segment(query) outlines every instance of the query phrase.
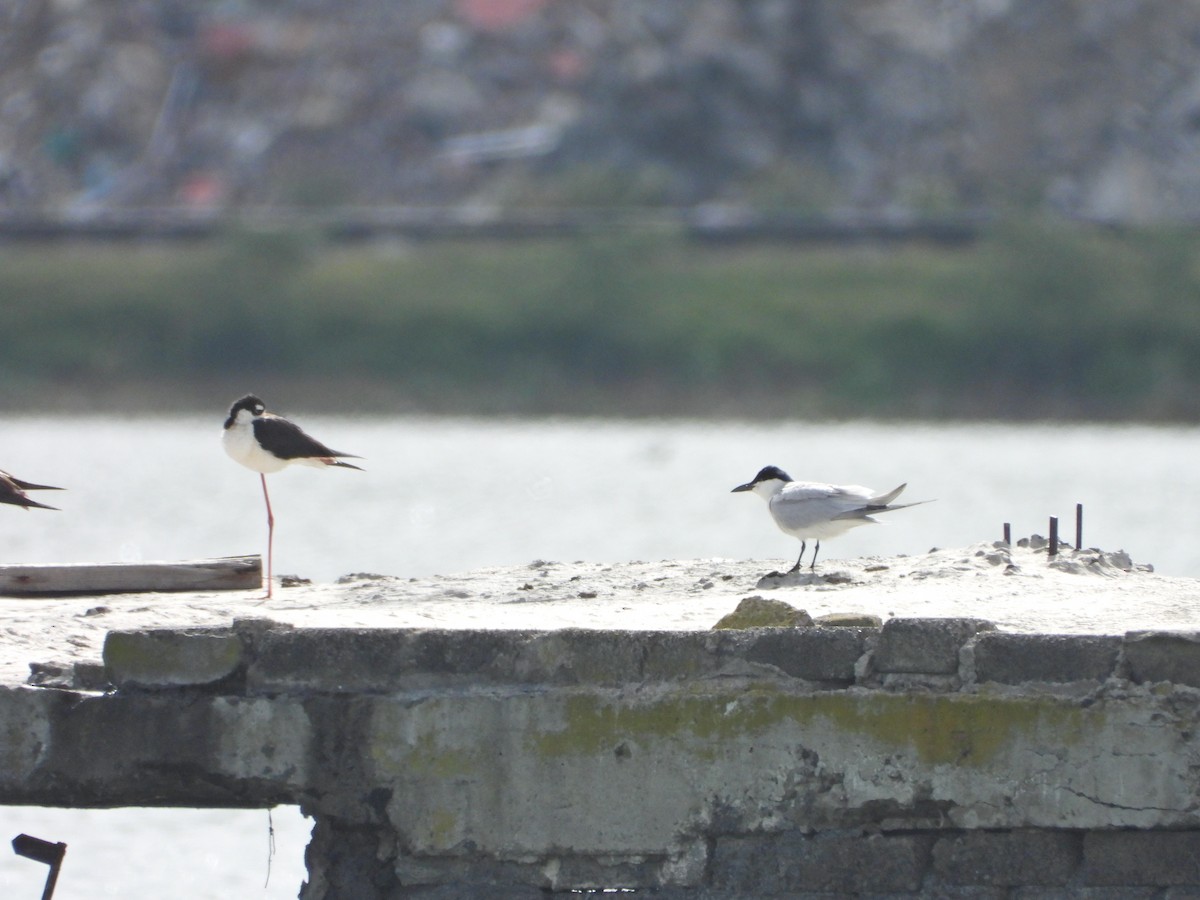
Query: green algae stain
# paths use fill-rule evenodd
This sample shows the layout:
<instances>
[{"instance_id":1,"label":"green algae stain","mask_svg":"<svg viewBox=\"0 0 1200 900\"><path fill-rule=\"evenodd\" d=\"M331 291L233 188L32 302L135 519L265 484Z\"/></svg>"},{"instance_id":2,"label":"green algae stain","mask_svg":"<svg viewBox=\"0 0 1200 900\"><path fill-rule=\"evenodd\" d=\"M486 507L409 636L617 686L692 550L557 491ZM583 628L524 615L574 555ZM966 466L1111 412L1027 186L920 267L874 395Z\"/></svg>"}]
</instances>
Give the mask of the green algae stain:
<instances>
[{"instance_id":1,"label":"green algae stain","mask_svg":"<svg viewBox=\"0 0 1200 900\"><path fill-rule=\"evenodd\" d=\"M428 818L427 827L428 847L448 848L453 846L460 838L460 828L458 819L450 810L438 809L431 812Z\"/></svg>"},{"instance_id":2,"label":"green algae stain","mask_svg":"<svg viewBox=\"0 0 1200 900\"><path fill-rule=\"evenodd\" d=\"M1030 738L1039 732L1050 736L1057 745L1077 744L1097 721L1085 722L1085 711L1069 703L1047 698L1006 698L975 695L928 695L922 696L883 695L871 697L864 702L826 702L819 714L839 730L859 733L891 747L912 747L919 759L927 764L986 765L1015 740ZM830 694L825 699L838 700Z\"/></svg>"},{"instance_id":3,"label":"green algae stain","mask_svg":"<svg viewBox=\"0 0 1200 900\"><path fill-rule=\"evenodd\" d=\"M1015 740L1042 732L1059 745L1077 744L1103 727L1103 712L1083 709L1053 698L1009 698L981 695L919 695L835 693L799 695L757 690L738 694L687 695L647 702L620 704L598 697L578 696L566 701L564 729L534 735L531 747L543 756L585 755L609 751L628 738L649 745L662 740L697 738L702 742L695 752L710 755L703 747L741 738L753 738L778 729L799 729L808 732L860 737L897 751L910 750L925 764L986 765Z\"/></svg>"},{"instance_id":4,"label":"green algae stain","mask_svg":"<svg viewBox=\"0 0 1200 900\"><path fill-rule=\"evenodd\" d=\"M392 774L402 773L420 778L452 779L470 775L478 769L476 755L467 749L447 747L440 742L433 732L422 732L410 743L397 743L391 735L373 735L369 749L369 754L378 772Z\"/></svg>"},{"instance_id":5,"label":"green algae stain","mask_svg":"<svg viewBox=\"0 0 1200 900\"><path fill-rule=\"evenodd\" d=\"M218 635L174 634L162 639L151 633L128 632L110 632L106 637L102 653L103 661L108 672L120 673L124 678L158 684L203 684L218 680L233 672L241 664L244 648L239 638Z\"/></svg>"}]
</instances>

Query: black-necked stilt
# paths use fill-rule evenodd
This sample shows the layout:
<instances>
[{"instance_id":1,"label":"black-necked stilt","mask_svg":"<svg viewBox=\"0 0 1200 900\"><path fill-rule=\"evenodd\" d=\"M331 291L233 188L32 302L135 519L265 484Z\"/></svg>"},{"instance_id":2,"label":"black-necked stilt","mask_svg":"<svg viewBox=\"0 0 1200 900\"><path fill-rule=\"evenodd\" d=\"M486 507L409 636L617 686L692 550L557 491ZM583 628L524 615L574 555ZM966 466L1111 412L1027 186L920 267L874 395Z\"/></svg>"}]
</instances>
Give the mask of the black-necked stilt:
<instances>
[{"instance_id":1,"label":"black-necked stilt","mask_svg":"<svg viewBox=\"0 0 1200 900\"><path fill-rule=\"evenodd\" d=\"M224 424L223 447L231 458L260 474L267 511L268 529L267 585L266 600L272 596L273 517L265 475L279 471L291 464L302 464L317 467L334 466L362 470L357 466L341 461L342 457L359 458L354 455L333 450L313 438L288 419L266 412L265 404L257 396L247 395L234 403Z\"/></svg>"},{"instance_id":2,"label":"black-necked stilt","mask_svg":"<svg viewBox=\"0 0 1200 900\"><path fill-rule=\"evenodd\" d=\"M26 509L37 508L56 510L59 509L33 500L24 492L35 490L62 490L61 488L33 483L19 479L7 472L0 470L0 503L22 506Z\"/></svg>"}]
</instances>

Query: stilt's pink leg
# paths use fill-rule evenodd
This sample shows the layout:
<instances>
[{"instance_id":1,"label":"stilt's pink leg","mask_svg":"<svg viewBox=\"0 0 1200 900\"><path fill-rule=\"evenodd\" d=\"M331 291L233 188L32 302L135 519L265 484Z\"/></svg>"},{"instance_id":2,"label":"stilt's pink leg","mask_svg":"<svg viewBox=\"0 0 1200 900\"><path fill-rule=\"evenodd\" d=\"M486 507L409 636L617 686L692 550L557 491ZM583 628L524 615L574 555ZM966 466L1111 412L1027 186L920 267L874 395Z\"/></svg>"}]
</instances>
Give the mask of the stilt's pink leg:
<instances>
[{"instance_id":1,"label":"stilt's pink leg","mask_svg":"<svg viewBox=\"0 0 1200 900\"><path fill-rule=\"evenodd\" d=\"M260 473L267 512L268 530L268 546L266 580L266 594L263 600L272 598L273 582L273 537L274 519L269 497L265 475Z\"/></svg>"}]
</instances>

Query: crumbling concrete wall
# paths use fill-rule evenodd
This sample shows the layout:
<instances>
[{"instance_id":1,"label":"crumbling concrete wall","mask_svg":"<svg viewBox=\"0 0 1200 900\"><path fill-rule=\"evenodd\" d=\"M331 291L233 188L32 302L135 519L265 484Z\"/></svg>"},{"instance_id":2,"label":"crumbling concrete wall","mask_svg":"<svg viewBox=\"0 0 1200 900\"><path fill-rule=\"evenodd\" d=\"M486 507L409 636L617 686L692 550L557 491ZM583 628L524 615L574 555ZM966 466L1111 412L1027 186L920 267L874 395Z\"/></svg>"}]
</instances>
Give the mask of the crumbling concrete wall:
<instances>
[{"instance_id":1,"label":"crumbling concrete wall","mask_svg":"<svg viewBox=\"0 0 1200 900\"><path fill-rule=\"evenodd\" d=\"M1168 633L1084 636L1004 634L981 620L893 619L880 628L826 627L700 632L298 630L245 621L230 629L111 633L104 649L109 692L71 690L69 671L51 688L14 687L0 691L0 802L58 805L256 806L295 802L316 819L303 898L522 897L586 888L655 888L660 896L720 898L854 894L1007 896L1010 889L1039 888L1055 896L1090 896L1088 890L1119 888L1126 897L1200 883L1200 744L1194 735L1200 684L1200 636Z\"/></svg>"}]
</instances>

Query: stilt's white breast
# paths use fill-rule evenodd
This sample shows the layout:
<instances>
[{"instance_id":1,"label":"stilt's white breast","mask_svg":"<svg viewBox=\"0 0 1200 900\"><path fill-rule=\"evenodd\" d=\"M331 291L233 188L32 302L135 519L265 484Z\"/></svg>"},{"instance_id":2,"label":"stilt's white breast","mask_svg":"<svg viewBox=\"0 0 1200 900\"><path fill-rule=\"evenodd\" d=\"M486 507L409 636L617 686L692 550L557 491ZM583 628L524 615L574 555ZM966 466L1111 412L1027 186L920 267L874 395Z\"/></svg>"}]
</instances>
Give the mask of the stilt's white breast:
<instances>
[{"instance_id":1,"label":"stilt's white breast","mask_svg":"<svg viewBox=\"0 0 1200 900\"><path fill-rule=\"evenodd\" d=\"M226 453L235 461L257 472L267 474L280 471L288 465L288 461L277 457L263 449L255 438L253 427L253 420L248 413L241 411L233 423L223 431L222 442Z\"/></svg>"}]
</instances>

